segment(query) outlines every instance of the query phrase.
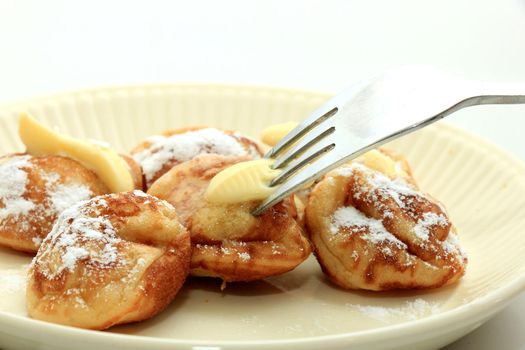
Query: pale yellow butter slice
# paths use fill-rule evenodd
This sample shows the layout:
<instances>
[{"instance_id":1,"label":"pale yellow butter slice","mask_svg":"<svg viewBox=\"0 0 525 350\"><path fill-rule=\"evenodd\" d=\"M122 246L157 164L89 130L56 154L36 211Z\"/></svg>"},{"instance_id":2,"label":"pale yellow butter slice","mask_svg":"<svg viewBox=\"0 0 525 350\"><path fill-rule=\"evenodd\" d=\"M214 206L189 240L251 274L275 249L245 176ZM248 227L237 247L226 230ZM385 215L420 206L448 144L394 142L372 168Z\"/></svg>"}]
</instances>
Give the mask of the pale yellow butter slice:
<instances>
[{"instance_id":1,"label":"pale yellow butter slice","mask_svg":"<svg viewBox=\"0 0 525 350\"><path fill-rule=\"evenodd\" d=\"M27 153L37 156L48 155L56 155L69 157L79 162L87 168L95 172L99 177L108 187L113 192L122 192L134 190L134 182L128 165L124 159L114 150L101 144L75 138L61 134L45 126L26 113L21 113L19 123L19 134L22 141L27 148Z\"/></svg>"},{"instance_id":2,"label":"pale yellow butter slice","mask_svg":"<svg viewBox=\"0 0 525 350\"><path fill-rule=\"evenodd\" d=\"M269 184L274 178L280 174L281 170L275 170L271 168L274 161L273 159L260 159L256 160L238 163L220 172L213 178L208 187L205 195L207 200L211 202L222 203L235 203L256 200L263 200L272 194L278 187L270 187Z\"/></svg>"},{"instance_id":3,"label":"pale yellow butter slice","mask_svg":"<svg viewBox=\"0 0 525 350\"><path fill-rule=\"evenodd\" d=\"M393 179L400 177L398 176L408 177L408 175L397 162L380 151L378 150L372 150L365 153L361 156L363 164L368 167L384 174Z\"/></svg>"},{"instance_id":4,"label":"pale yellow butter slice","mask_svg":"<svg viewBox=\"0 0 525 350\"><path fill-rule=\"evenodd\" d=\"M298 123L290 121L285 123L280 124L272 125L264 129L261 133L260 137L263 142L268 145L273 147L275 145L298 125Z\"/></svg>"}]
</instances>

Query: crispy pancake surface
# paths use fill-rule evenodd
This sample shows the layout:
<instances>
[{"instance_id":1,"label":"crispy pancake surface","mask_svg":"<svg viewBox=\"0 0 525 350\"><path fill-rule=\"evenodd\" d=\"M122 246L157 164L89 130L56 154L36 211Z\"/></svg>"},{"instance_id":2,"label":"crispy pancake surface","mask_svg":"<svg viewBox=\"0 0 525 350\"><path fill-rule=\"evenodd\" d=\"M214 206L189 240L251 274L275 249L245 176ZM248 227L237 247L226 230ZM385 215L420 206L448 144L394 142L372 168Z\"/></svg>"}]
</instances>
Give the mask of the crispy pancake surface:
<instances>
[{"instance_id":1,"label":"crispy pancake surface","mask_svg":"<svg viewBox=\"0 0 525 350\"><path fill-rule=\"evenodd\" d=\"M434 288L454 283L464 274L467 260L458 243L456 231L442 205L427 194L421 192L416 185L407 162L400 156L381 149L382 155L370 164L360 159L336 169L328 174L315 186L310 195L306 209L306 226L314 247L315 254L323 270L330 280L341 287L349 289L384 290L418 288Z\"/></svg>"},{"instance_id":2,"label":"crispy pancake surface","mask_svg":"<svg viewBox=\"0 0 525 350\"><path fill-rule=\"evenodd\" d=\"M188 231L180 223L173 207L168 203L138 191L100 196L80 203L62 212L51 232L43 242L30 268L26 295L28 312L31 317L51 322L91 329L105 329L114 325L147 319L164 309L173 299L181 287L188 273L191 254L191 245Z\"/></svg>"},{"instance_id":3,"label":"crispy pancake surface","mask_svg":"<svg viewBox=\"0 0 525 350\"><path fill-rule=\"evenodd\" d=\"M250 159L250 156L234 157L204 154L174 167L153 184L148 193L166 200L174 205L182 221L190 232L194 247L191 264L191 274L197 276L206 276L219 277L226 281L251 281L286 272L294 268L307 258L311 250L310 245L296 219L297 213L293 198L289 198L271 208L257 218L250 213L260 203L255 201L232 204L213 203L206 201L205 192L211 179L222 170L236 163Z\"/></svg>"},{"instance_id":4,"label":"crispy pancake surface","mask_svg":"<svg viewBox=\"0 0 525 350\"><path fill-rule=\"evenodd\" d=\"M60 212L80 201L109 192L109 190L94 173L72 159L58 156L45 156L39 157L23 154L15 154L0 157L0 245L35 254L42 241L50 231Z\"/></svg>"},{"instance_id":5,"label":"crispy pancake surface","mask_svg":"<svg viewBox=\"0 0 525 350\"><path fill-rule=\"evenodd\" d=\"M191 127L164 131L159 135L149 137L136 146L131 152L132 156L141 166L143 170L145 178L145 185L148 188L159 178L177 164L187 161L201 154L218 154L228 156L248 156L254 159L258 158L262 155L262 151L256 142L236 132L213 128L201 127Z\"/></svg>"}]
</instances>

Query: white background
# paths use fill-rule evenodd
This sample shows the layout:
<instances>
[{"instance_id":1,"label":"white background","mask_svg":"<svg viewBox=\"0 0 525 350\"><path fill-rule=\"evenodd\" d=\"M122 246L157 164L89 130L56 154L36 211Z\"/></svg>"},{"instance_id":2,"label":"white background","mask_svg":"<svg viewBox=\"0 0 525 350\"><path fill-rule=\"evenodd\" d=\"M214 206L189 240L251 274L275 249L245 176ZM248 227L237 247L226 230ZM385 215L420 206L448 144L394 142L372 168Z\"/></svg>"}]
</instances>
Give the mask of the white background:
<instances>
[{"instance_id":1,"label":"white background","mask_svg":"<svg viewBox=\"0 0 525 350\"><path fill-rule=\"evenodd\" d=\"M525 0L435 0L286 1L31 1L0 0L0 102L58 91L95 86L132 83L195 81L246 83L300 88L336 92L353 81L396 65L411 63L430 63L474 79L525 81ZM499 106L495 107L478 107L458 112L448 120L490 139L525 160L525 106ZM494 319L447 349L491 349L506 350L525 349L525 294Z\"/></svg>"}]
</instances>

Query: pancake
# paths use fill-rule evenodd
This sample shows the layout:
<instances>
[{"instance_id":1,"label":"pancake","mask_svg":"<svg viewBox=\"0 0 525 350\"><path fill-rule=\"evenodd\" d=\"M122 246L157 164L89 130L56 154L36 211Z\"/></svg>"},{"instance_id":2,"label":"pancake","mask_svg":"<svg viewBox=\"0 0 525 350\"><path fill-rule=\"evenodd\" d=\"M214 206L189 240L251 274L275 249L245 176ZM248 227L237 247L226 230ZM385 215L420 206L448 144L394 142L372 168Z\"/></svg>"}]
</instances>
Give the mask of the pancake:
<instances>
[{"instance_id":1,"label":"pancake","mask_svg":"<svg viewBox=\"0 0 525 350\"><path fill-rule=\"evenodd\" d=\"M222 170L236 163L250 159L250 156L234 157L205 154L175 166L154 183L148 193L172 203L183 223L189 231L194 248L191 263L191 275L217 277L227 282L234 281L251 281L284 273L293 269L306 259L311 251L310 245L297 221L297 210L292 196L274 206L257 218L250 213L261 202L253 201L231 204L213 203L206 201L205 192L211 179Z\"/></svg>"},{"instance_id":2,"label":"pancake","mask_svg":"<svg viewBox=\"0 0 525 350\"><path fill-rule=\"evenodd\" d=\"M36 253L41 242L50 231L60 212L78 202L102 194L108 193L109 190L92 171L88 170L79 163L66 157L52 156L36 157L24 154L16 154L0 157L0 245L30 253Z\"/></svg>"},{"instance_id":3,"label":"pancake","mask_svg":"<svg viewBox=\"0 0 525 350\"><path fill-rule=\"evenodd\" d=\"M402 157L382 150L380 154L373 154L373 161L360 159L331 171L311 191L306 209L306 227L314 247L315 254L324 272L332 282L346 289L356 289L377 290L436 288L456 282L463 276L467 262L466 256L459 245L456 232L443 205L429 195L419 190L407 162Z\"/></svg>"},{"instance_id":4,"label":"pancake","mask_svg":"<svg viewBox=\"0 0 525 350\"><path fill-rule=\"evenodd\" d=\"M159 135L152 136L144 140L131 151L132 156L141 166L143 170L145 178L145 185L148 188L159 178L177 164L187 161L201 154L217 154L229 156L247 156L256 159L262 156L262 151L256 142L236 132L213 128L199 127L190 127L164 131Z\"/></svg>"},{"instance_id":5,"label":"pancake","mask_svg":"<svg viewBox=\"0 0 525 350\"><path fill-rule=\"evenodd\" d=\"M163 310L174 298L183 284L188 273L191 253L190 237L186 229L180 223L173 207L168 203L138 191L100 196L81 202L62 212L51 232L43 242L30 267L26 297L29 316L36 319L77 327L102 330L118 324L143 320L151 317Z\"/></svg>"}]
</instances>

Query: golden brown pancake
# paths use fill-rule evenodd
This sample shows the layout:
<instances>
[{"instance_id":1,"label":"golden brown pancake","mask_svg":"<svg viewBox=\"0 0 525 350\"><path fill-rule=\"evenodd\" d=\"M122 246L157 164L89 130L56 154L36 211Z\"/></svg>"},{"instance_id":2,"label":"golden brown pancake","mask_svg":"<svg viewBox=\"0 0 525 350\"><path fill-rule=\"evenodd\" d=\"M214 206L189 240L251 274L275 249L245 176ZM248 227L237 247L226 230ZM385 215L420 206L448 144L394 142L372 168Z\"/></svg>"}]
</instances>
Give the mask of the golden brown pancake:
<instances>
[{"instance_id":1,"label":"golden brown pancake","mask_svg":"<svg viewBox=\"0 0 525 350\"><path fill-rule=\"evenodd\" d=\"M427 194L420 191L416 185L407 162L400 156L381 150L395 162L393 167L374 161L374 167L384 172L365 166L362 158L329 173L312 189L306 209L306 226L314 247L315 254L323 270L330 280L343 288L352 289L383 290L417 288L436 288L456 282L464 274L467 259L459 246L456 231L442 205Z\"/></svg>"},{"instance_id":2,"label":"golden brown pancake","mask_svg":"<svg viewBox=\"0 0 525 350\"><path fill-rule=\"evenodd\" d=\"M86 168L78 162L69 158L60 156L34 156L26 154L14 154L0 157L0 245L35 254L41 242L51 229L60 212L79 201L110 192L107 187L94 172ZM142 189L142 174L139 166L131 157L122 155L128 164L137 189Z\"/></svg>"},{"instance_id":3,"label":"golden brown pancake","mask_svg":"<svg viewBox=\"0 0 525 350\"><path fill-rule=\"evenodd\" d=\"M173 300L188 275L191 252L190 238L186 229L180 223L173 207L168 203L138 191L96 197L88 201L81 202L62 212L51 232L43 242L30 268L27 292L27 306L29 315L33 318L56 323L91 329L105 329L114 325L147 319L160 312Z\"/></svg>"},{"instance_id":4,"label":"golden brown pancake","mask_svg":"<svg viewBox=\"0 0 525 350\"><path fill-rule=\"evenodd\" d=\"M243 136L236 132L213 128L199 127L190 127L164 131L159 135L152 136L146 139L134 148L131 152L132 156L141 166L143 170L145 178L145 185L148 188L159 178L174 166L182 162L188 161L200 154L218 154L228 156L249 156L254 159L262 156L262 151L255 141Z\"/></svg>"},{"instance_id":5,"label":"golden brown pancake","mask_svg":"<svg viewBox=\"0 0 525 350\"><path fill-rule=\"evenodd\" d=\"M189 161L177 165L155 182L147 193L166 200L174 205L181 220L190 232L194 249L191 264L191 274L197 276L208 276L219 277L226 281L251 281L286 272L296 267L309 256L311 250L309 244L296 220L297 214L294 201L291 197L274 206L257 218L250 213L260 202L254 201L233 204L211 203L206 200L205 192L211 179L220 171L236 163L247 160L250 156L240 157L230 157L218 155L201 155Z\"/></svg>"},{"instance_id":6,"label":"golden brown pancake","mask_svg":"<svg viewBox=\"0 0 525 350\"><path fill-rule=\"evenodd\" d=\"M50 231L60 212L79 201L85 200L98 195L108 193L108 189L94 173L72 159L56 156L35 157L23 154L17 154L0 157L0 245L35 254L41 242Z\"/></svg>"}]
</instances>

